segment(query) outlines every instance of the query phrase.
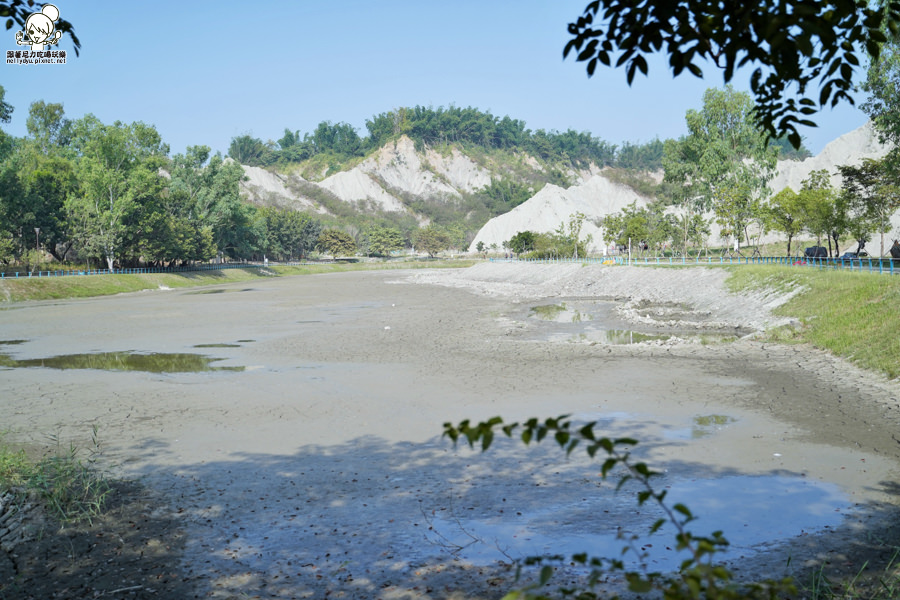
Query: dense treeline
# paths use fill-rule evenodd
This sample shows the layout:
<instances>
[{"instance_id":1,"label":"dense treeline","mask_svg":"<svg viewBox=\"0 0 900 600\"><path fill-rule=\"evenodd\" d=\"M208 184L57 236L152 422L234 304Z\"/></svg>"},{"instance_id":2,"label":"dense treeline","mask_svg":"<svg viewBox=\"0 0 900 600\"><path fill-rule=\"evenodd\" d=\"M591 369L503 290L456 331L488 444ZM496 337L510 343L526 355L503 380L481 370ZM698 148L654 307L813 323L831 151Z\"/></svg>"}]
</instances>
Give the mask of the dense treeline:
<instances>
[{"instance_id":1,"label":"dense treeline","mask_svg":"<svg viewBox=\"0 0 900 600\"><path fill-rule=\"evenodd\" d=\"M665 144L657 139L646 144L625 143L619 148L587 133L531 131L521 121L468 108L404 108L377 115L367 122L368 135L362 138L350 124L324 122L308 135L286 129L280 140L264 142L249 135L235 136L228 150L231 161L203 146L189 146L185 153L172 156L155 128L140 122L106 124L90 114L74 121L65 116L62 105L37 101L30 106L25 138L13 138L0 131L0 264L19 263L34 266L51 259L63 262L86 261L110 267L230 259L299 259L319 250L333 255L382 255L418 245L432 255L440 244L446 249L465 249L479 228L490 218L509 211L537 193L544 184L570 185L566 169L588 165L615 166L622 170L653 170L663 163ZM512 171L470 194L436 203L393 190L413 213L387 213L341 201L313 184L305 192L329 212L325 217L277 207L258 207L242 200L240 190L243 171L239 164L260 165L295 163L311 160L334 169L405 134L419 145L457 144L485 152L526 153L544 160L544 168L520 174ZM0 122L8 122L14 108L3 101L4 91L0 86ZM433 227L423 234L415 215L426 216Z\"/></svg>"},{"instance_id":2,"label":"dense treeline","mask_svg":"<svg viewBox=\"0 0 900 600\"><path fill-rule=\"evenodd\" d=\"M216 259L303 258L323 243L324 224L306 214L287 209L259 208L242 200L240 189L244 168L203 146L189 146L184 154L169 155L169 149L155 128L140 122L106 124L90 114L74 121L66 118L62 105L39 101L30 105L26 137L13 138L0 130L0 264L20 263L31 269L49 261L90 263L110 268L144 265L166 265ZM330 233L325 240L331 248L349 252L343 235ZM0 86L0 121L9 122L13 107L4 102L5 91ZM335 247L335 240L345 243Z\"/></svg>"},{"instance_id":3,"label":"dense treeline","mask_svg":"<svg viewBox=\"0 0 900 600\"><path fill-rule=\"evenodd\" d=\"M411 108L400 108L376 115L366 121L367 135L363 137L348 123L320 122L314 131L306 134L285 128L282 138L265 142L248 134L233 138L228 155L242 164L253 166L283 165L302 162L317 157L328 157L336 164L361 156L405 135L414 140L418 147L457 144L489 150L521 151L550 163L574 167L585 167L591 164L636 170L655 171L662 168L664 142L657 138L645 143L625 142L617 146L587 132L530 130L523 121L505 116L501 118L475 108L415 106ZM802 147L796 151L785 138L772 141L784 159L801 159L809 156L808 150Z\"/></svg>"},{"instance_id":4,"label":"dense treeline","mask_svg":"<svg viewBox=\"0 0 900 600\"><path fill-rule=\"evenodd\" d=\"M302 162L316 156L327 155L341 161L361 156L405 135L413 139L420 148L424 145L438 146L452 143L478 147L488 150L515 150L524 152L548 162L583 168L590 164L654 170L661 167L662 142L657 139L645 145L626 143L620 148L587 132L530 130L523 121L505 116L501 118L475 108L435 108L417 106L381 113L366 121L367 136L363 137L349 124L326 121L319 124L313 132L304 134L286 128L281 139L266 142L248 135L234 137L228 155L239 162L253 166L264 166Z\"/></svg>"}]
</instances>

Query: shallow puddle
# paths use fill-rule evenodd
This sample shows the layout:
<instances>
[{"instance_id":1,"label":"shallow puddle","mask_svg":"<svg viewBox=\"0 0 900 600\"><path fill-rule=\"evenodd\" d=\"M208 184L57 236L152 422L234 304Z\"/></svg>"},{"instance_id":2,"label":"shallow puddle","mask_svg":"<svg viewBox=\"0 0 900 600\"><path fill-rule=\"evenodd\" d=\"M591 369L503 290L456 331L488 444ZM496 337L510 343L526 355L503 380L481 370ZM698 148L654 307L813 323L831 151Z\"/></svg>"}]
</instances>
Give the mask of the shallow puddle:
<instances>
[{"instance_id":1,"label":"shallow puddle","mask_svg":"<svg viewBox=\"0 0 900 600\"><path fill-rule=\"evenodd\" d=\"M615 312L616 302L598 301L571 300L557 304L536 305L530 308L526 318L535 324L533 339L544 341L578 343L593 343L613 345L626 345L668 341L676 338L697 341L703 344L728 342L736 339L734 332L723 333L703 331L664 330L657 332L638 331L627 328L623 320Z\"/></svg>"},{"instance_id":2,"label":"shallow puddle","mask_svg":"<svg viewBox=\"0 0 900 600\"><path fill-rule=\"evenodd\" d=\"M684 503L699 518L687 527L694 535L709 535L720 529L731 545L720 555L725 559L767 551L775 544L838 526L852 506L836 485L794 477L737 475L710 479L681 480L667 485L667 504ZM606 513L610 504L630 500L624 492L614 499L609 492L577 503L561 503L545 509L484 518L459 518L454 515L436 516L429 521L429 540L449 550L458 558L474 564L488 564L500 560L516 560L531 556L561 554L569 556L583 551L594 557L619 558L626 544L614 527L602 525L595 515ZM639 536L634 546L645 554L644 560L653 570L674 570L688 556L675 550L675 527L669 522L651 536L648 532L653 522L663 515L658 507L647 504L637 510L635 502L634 516L624 523L620 518L610 520L624 526L620 533L626 537ZM638 556L630 551L623 558L632 569L638 564Z\"/></svg>"},{"instance_id":3,"label":"shallow puddle","mask_svg":"<svg viewBox=\"0 0 900 600\"><path fill-rule=\"evenodd\" d=\"M714 434L724 429L729 425L734 423L738 420L728 415L714 414L709 415L701 415L693 417L691 425L688 427L667 431L665 435L666 439L700 439Z\"/></svg>"},{"instance_id":4,"label":"shallow puddle","mask_svg":"<svg viewBox=\"0 0 900 600\"><path fill-rule=\"evenodd\" d=\"M241 347L240 344L230 343L209 343L205 344L197 344L192 347L196 348L237 348Z\"/></svg>"},{"instance_id":5,"label":"shallow puddle","mask_svg":"<svg viewBox=\"0 0 900 600\"><path fill-rule=\"evenodd\" d=\"M65 355L33 359L15 359L8 355L0 354L0 368L48 368L64 370L69 369L83 369L109 371L137 371L155 373L190 373L212 371L243 371L245 367L217 367L212 364L225 359L219 358L212 358L200 355L187 353L148 353L126 352L102 352Z\"/></svg>"},{"instance_id":6,"label":"shallow puddle","mask_svg":"<svg viewBox=\"0 0 900 600\"><path fill-rule=\"evenodd\" d=\"M246 288L242 289L221 289L201 290L195 291L185 292L186 295L203 295L220 294L238 292L244 292L253 291L253 288Z\"/></svg>"}]
</instances>

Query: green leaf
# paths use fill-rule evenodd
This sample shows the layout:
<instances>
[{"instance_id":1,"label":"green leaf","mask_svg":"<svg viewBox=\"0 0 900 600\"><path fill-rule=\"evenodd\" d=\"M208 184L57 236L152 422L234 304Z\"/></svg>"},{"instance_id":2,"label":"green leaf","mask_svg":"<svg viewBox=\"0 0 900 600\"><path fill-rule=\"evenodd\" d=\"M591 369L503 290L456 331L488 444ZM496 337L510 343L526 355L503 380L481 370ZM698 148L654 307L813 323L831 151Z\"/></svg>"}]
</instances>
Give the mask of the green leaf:
<instances>
[{"instance_id":1,"label":"green leaf","mask_svg":"<svg viewBox=\"0 0 900 600\"><path fill-rule=\"evenodd\" d=\"M603 464L601 470L601 474L603 478L606 478L608 474L616 465L618 461L614 458L608 458Z\"/></svg>"},{"instance_id":2,"label":"green leaf","mask_svg":"<svg viewBox=\"0 0 900 600\"><path fill-rule=\"evenodd\" d=\"M689 520L693 520L694 517L690 510L682 503L678 503L673 506L673 510L685 516Z\"/></svg>"},{"instance_id":3,"label":"green leaf","mask_svg":"<svg viewBox=\"0 0 900 600\"><path fill-rule=\"evenodd\" d=\"M589 59L594 56L598 44L598 40L591 40L585 48L585 49L580 52L576 60L579 61L585 61Z\"/></svg>"},{"instance_id":4,"label":"green leaf","mask_svg":"<svg viewBox=\"0 0 900 600\"><path fill-rule=\"evenodd\" d=\"M554 571L553 567L547 565L542 567L540 572L539 581L540 585L545 585L549 582L553 575Z\"/></svg>"},{"instance_id":5,"label":"green leaf","mask_svg":"<svg viewBox=\"0 0 900 600\"><path fill-rule=\"evenodd\" d=\"M580 429L579 432L582 438L592 441L596 440L595 439L595 435L593 429L596 423L595 421L587 424Z\"/></svg>"},{"instance_id":6,"label":"green leaf","mask_svg":"<svg viewBox=\"0 0 900 600\"><path fill-rule=\"evenodd\" d=\"M494 434L490 429L484 432L482 439L482 452L485 452L490 446L493 440Z\"/></svg>"},{"instance_id":7,"label":"green leaf","mask_svg":"<svg viewBox=\"0 0 900 600\"><path fill-rule=\"evenodd\" d=\"M638 573L629 573L625 575L628 582L628 588L631 592L643 594L649 593L653 588L651 581L644 579Z\"/></svg>"},{"instance_id":8,"label":"green leaf","mask_svg":"<svg viewBox=\"0 0 900 600\"><path fill-rule=\"evenodd\" d=\"M636 64L638 69L642 72L642 74L646 76L648 72L648 66L646 60L642 55L638 55L634 60Z\"/></svg>"}]
</instances>

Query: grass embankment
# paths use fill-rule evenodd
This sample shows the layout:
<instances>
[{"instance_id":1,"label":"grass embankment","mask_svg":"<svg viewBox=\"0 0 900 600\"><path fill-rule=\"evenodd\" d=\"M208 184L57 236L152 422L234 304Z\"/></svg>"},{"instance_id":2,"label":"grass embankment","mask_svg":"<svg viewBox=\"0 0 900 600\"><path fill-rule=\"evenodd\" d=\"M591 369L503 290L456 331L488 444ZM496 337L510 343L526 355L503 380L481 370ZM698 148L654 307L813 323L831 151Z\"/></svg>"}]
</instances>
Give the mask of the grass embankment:
<instances>
[{"instance_id":1,"label":"grass embankment","mask_svg":"<svg viewBox=\"0 0 900 600\"><path fill-rule=\"evenodd\" d=\"M900 376L900 277L870 273L824 270L808 268L761 266L743 266L734 268L729 284L734 292L748 289L803 290L776 311L777 315L795 317L802 323L800 327L769 332L769 338L783 343L806 342L846 359L865 369L881 373L892 379Z\"/></svg>"},{"instance_id":2,"label":"grass embankment","mask_svg":"<svg viewBox=\"0 0 900 600\"><path fill-rule=\"evenodd\" d=\"M451 260L430 261L392 261L388 262L328 263L293 266L271 266L267 268L235 268L222 270L172 273L114 275L94 275L84 276L7 278L0 280L0 303L34 300L93 297L163 288L181 288L243 282L281 276L366 270L460 267L470 266L475 261Z\"/></svg>"}]
</instances>

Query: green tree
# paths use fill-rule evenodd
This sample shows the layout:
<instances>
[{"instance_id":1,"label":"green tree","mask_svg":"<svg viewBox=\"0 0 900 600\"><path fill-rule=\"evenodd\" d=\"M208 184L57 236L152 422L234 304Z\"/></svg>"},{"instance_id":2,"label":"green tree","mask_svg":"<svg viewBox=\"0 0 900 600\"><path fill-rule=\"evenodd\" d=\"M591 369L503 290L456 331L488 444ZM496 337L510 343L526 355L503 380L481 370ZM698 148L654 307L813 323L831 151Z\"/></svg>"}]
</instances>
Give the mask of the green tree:
<instances>
[{"instance_id":1,"label":"green tree","mask_svg":"<svg viewBox=\"0 0 900 600\"><path fill-rule=\"evenodd\" d=\"M316 248L323 230L322 224L308 214L285 208L262 208L260 212L265 222L265 243L263 250L268 256L278 260L291 260L305 257Z\"/></svg>"},{"instance_id":2,"label":"green tree","mask_svg":"<svg viewBox=\"0 0 900 600\"><path fill-rule=\"evenodd\" d=\"M434 225L430 225L416 231L414 235L414 242L417 249L427 252L433 259L438 253L450 248L451 244L451 235L444 229Z\"/></svg>"},{"instance_id":3,"label":"green tree","mask_svg":"<svg viewBox=\"0 0 900 600\"><path fill-rule=\"evenodd\" d=\"M900 188L897 175L889 160L864 159L860 166L840 166L839 169L843 178L843 189L850 203L851 211L856 214L860 224L870 232L874 230L879 232L880 236L879 256L885 252L884 235L891 226L890 218L900 205ZM866 235L857 239L868 239Z\"/></svg>"},{"instance_id":4,"label":"green tree","mask_svg":"<svg viewBox=\"0 0 900 600\"><path fill-rule=\"evenodd\" d=\"M92 115L88 115L73 124L73 145L79 155L76 168L80 189L67 198L65 206L69 221L82 248L90 255L106 258L108 268L112 269L129 242L133 240L133 231L128 231L128 225L142 196L148 191L147 187L160 179L158 172L168 151L154 127L138 122L127 125L117 121L112 125L105 125Z\"/></svg>"},{"instance_id":5,"label":"green tree","mask_svg":"<svg viewBox=\"0 0 900 600\"><path fill-rule=\"evenodd\" d=\"M254 221L255 208L245 203L241 198L240 183L245 177L242 166L233 161L226 161L219 153L210 157L210 148L206 146L189 146L184 155L175 155L167 167L169 174L168 194L160 199L160 209L174 221L188 221L199 232L201 227L213 234L213 256L217 252L226 252L234 256L247 257L259 250L260 233ZM202 245L196 248L190 248L190 254L197 257L190 260L204 260L208 258L208 246ZM176 230L185 228L179 225Z\"/></svg>"},{"instance_id":6,"label":"green tree","mask_svg":"<svg viewBox=\"0 0 900 600\"><path fill-rule=\"evenodd\" d=\"M27 131L33 140L44 153L50 153L52 148L58 148L68 144L71 131L71 122L65 118L63 105L58 103L46 103L42 100L31 103L29 110L29 115L26 122Z\"/></svg>"},{"instance_id":7,"label":"green tree","mask_svg":"<svg viewBox=\"0 0 900 600\"><path fill-rule=\"evenodd\" d=\"M14 111L14 107L6 102L5 101L5 90L1 84L0 86L0 122L4 123L8 123L11 121L12 115Z\"/></svg>"},{"instance_id":8,"label":"green tree","mask_svg":"<svg viewBox=\"0 0 900 600\"><path fill-rule=\"evenodd\" d=\"M41 247L59 260L63 260L71 245L66 231L65 199L79 188L72 160L57 154L45 154L27 139L20 143L18 150L9 160L6 166L14 171L18 181L5 201L7 207L6 216L10 225L26 234L32 234L37 227L40 231ZM34 248L34 244L26 244L20 250Z\"/></svg>"},{"instance_id":9,"label":"green tree","mask_svg":"<svg viewBox=\"0 0 900 600\"><path fill-rule=\"evenodd\" d=\"M331 153L346 156L357 156L362 154L362 141L355 129L349 123L340 123L334 124L329 121L320 122L311 137L311 141L317 153Z\"/></svg>"},{"instance_id":10,"label":"green tree","mask_svg":"<svg viewBox=\"0 0 900 600\"><path fill-rule=\"evenodd\" d=\"M366 230L365 234L366 238L365 245L367 253L379 256L389 256L394 252L404 248L404 242L402 234L398 229L391 227L373 226Z\"/></svg>"},{"instance_id":11,"label":"green tree","mask_svg":"<svg viewBox=\"0 0 900 600\"><path fill-rule=\"evenodd\" d=\"M351 235L339 229L330 228L324 230L320 235L317 242L317 247L322 251L336 258L340 257L351 256L355 253L357 248L356 243Z\"/></svg>"},{"instance_id":12,"label":"green tree","mask_svg":"<svg viewBox=\"0 0 900 600\"><path fill-rule=\"evenodd\" d=\"M5 89L0 84L0 122L8 124L11 120L14 107L5 101ZM0 160L12 152L13 146L13 138L0 129Z\"/></svg>"},{"instance_id":13,"label":"green tree","mask_svg":"<svg viewBox=\"0 0 900 600\"><path fill-rule=\"evenodd\" d=\"M283 137L278 140L279 147L283 150L297 145L300 143L301 139L299 130L293 133L289 128L285 128Z\"/></svg>"},{"instance_id":14,"label":"green tree","mask_svg":"<svg viewBox=\"0 0 900 600\"><path fill-rule=\"evenodd\" d=\"M872 58L866 73L866 79L860 87L869 94L866 101L861 108L870 118L883 143L889 144L895 148L900 147L900 41L895 32L892 38L882 46L878 56ZM896 154L892 158L895 162L899 159Z\"/></svg>"},{"instance_id":15,"label":"green tree","mask_svg":"<svg viewBox=\"0 0 900 600\"><path fill-rule=\"evenodd\" d=\"M574 55L577 61L585 62L588 75L593 75L598 65L625 67L627 82L631 84L637 72L648 74L647 55L658 52L666 53L674 77L686 71L698 77L704 77L699 63L707 61L722 69L724 83L730 83L738 67L755 67L750 79L750 88L755 100L754 119L769 137L778 138L786 135L796 149L802 144L797 125L814 126L808 118L821 107L846 102L853 104L854 74L863 52L877 58L885 38L884 28L895 34L900 28L900 2L889 0L879 3L857 0L836 3L832 0L786 0L782 2L728 0L716 3L699 0L594 0L587 5L583 14L567 27L571 38L564 47L564 56Z\"/></svg>"},{"instance_id":16,"label":"green tree","mask_svg":"<svg viewBox=\"0 0 900 600\"><path fill-rule=\"evenodd\" d=\"M535 232L526 230L518 232L505 244L511 251L518 255L524 253L532 251L535 249L535 243L538 235Z\"/></svg>"},{"instance_id":17,"label":"green tree","mask_svg":"<svg viewBox=\"0 0 900 600\"><path fill-rule=\"evenodd\" d=\"M749 243L748 227L752 221L760 216L760 203L767 191L766 183L773 176L777 158L777 149L768 146L765 136L758 128L753 119L754 106L748 94L736 91L729 85L724 90L708 89L704 95L702 110L688 110L686 119L689 135L666 145L664 164L666 182L684 188L681 200L695 203L701 211L712 210L725 232L734 236L735 251L739 249L742 236Z\"/></svg>"},{"instance_id":18,"label":"green tree","mask_svg":"<svg viewBox=\"0 0 900 600\"><path fill-rule=\"evenodd\" d=\"M592 235L587 235L582 241L581 234L586 217L585 213L577 212L570 215L567 223L561 224L557 232L559 236L572 244L573 249L572 258L579 259L579 252L582 257L586 256L586 246L592 242Z\"/></svg>"},{"instance_id":19,"label":"green tree","mask_svg":"<svg viewBox=\"0 0 900 600\"><path fill-rule=\"evenodd\" d=\"M656 203L648 207L639 207L633 202L628 206L624 208L619 212L606 215L602 222L604 233L604 241L613 243L619 246L629 246L637 249L642 254L650 247L657 249L671 241L677 231L675 218L666 214L662 205Z\"/></svg>"},{"instance_id":20,"label":"green tree","mask_svg":"<svg viewBox=\"0 0 900 600\"><path fill-rule=\"evenodd\" d=\"M240 164L251 166L263 166L268 165L272 157L270 149L259 139L253 137L248 134L233 137L229 146L228 156Z\"/></svg>"},{"instance_id":21,"label":"green tree","mask_svg":"<svg viewBox=\"0 0 900 600\"><path fill-rule=\"evenodd\" d=\"M803 230L802 210L799 195L788 186L773 196L766 207L766 216L770 227L787 235L787 244L786 255L790 257L792 240Z\"/></svg>"},{"instance_id":22,"label":"green tree","mask_svg":"<svg viewBox=\"0 0 900 600\"><path fill-rule=\"evenodd\" d=\"M486 204L492 217L508 212L529 199L538 191L532 185L509 178L492 178L490 183L478 192L486 197Z\"/></svg>"},{"instance_id":23,"label":"green tree","mask_svg":"<svg viewBox=\"0 0 900 600\"><path fill-rule=\"evenodd\" d=\"M839 248L839 239L849 226L846 203L839 197L831 184L828 172L824 170L818 170L812 172L803 182L797 198L797 202L800 214L800 220L805 230L817 238L817 245L821 245L821 237L826 235L830 254L832 239L836 245L833 252L836 256Z\"/></svg>"}]
</instances>

